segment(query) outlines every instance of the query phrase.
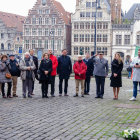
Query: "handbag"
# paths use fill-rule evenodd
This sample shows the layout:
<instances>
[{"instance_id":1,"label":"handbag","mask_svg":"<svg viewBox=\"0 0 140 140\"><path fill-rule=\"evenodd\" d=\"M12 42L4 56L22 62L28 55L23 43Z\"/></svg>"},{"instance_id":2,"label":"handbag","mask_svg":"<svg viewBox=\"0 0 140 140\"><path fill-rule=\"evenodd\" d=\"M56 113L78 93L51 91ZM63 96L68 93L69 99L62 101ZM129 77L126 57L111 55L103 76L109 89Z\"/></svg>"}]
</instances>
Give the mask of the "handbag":
<instances>
[{"instance_id":1,"label":"handbag","mask_svg":"<svg viewBox=\"0 0 140 140\"><path fill-rule=\"evenodd\" d=\"M11 79L12 77L10 73L6 73L5 76L7 79Z\"/></svg>"}]
</instances>

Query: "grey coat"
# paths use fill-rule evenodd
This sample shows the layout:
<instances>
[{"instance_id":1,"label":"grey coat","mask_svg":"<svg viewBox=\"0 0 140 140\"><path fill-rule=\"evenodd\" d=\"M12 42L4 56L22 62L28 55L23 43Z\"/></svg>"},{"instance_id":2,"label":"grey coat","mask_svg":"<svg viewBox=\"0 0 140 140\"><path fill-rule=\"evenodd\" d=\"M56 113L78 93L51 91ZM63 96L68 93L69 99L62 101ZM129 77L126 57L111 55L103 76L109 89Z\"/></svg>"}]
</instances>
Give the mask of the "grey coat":
<instances>
[{"instance_id":1,"label":"grey coat","mask_svg":"<svg viewBox=\"0 0 140 140\"><path fill-rule=\"evenodd\" d=\"M7 66L6 64L1 61L0 62L0 83L5 83L12 82L12 79L7 79L6 77L6 73L11 73L9 72L10 66L10 65ZM8 65L8 62L7 63Z\"/></svg>"},{"instance_id":2,"label":"grey coat","mask_svg":"<svg viewBox=\"0 0 140 140\"><path fill-rule=\"evenodd\" d=\"M21 80L26 80L26 75L27 67L25 61L26 60L21 60L20 63L21 76ZM35 65L33 60L31 60L30 59L29 64L31 68L33 81L35 80L35 75L33 71L36 69Z\"/></svg>"},{"instance_id":3,"label":"grey coat","mask_svg":"<svg viewBox=\"0 0 140 140\"><path fill-rule=\"evenodd\" d=\"M94 70L93 74L97 76L99 76L106 77L108 74L109 69L108 62L107 60L103 58L101 60L98 58L93 59L94 61Z\"/></svg>"}]
</instances>

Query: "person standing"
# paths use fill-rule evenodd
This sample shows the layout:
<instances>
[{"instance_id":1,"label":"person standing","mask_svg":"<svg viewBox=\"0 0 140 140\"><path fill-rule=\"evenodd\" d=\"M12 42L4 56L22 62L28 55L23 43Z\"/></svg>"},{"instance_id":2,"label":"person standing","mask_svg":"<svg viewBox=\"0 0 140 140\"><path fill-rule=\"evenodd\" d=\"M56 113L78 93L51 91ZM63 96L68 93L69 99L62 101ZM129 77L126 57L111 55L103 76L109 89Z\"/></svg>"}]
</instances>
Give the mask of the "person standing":
<instances>
[{"instance_id":1,"label":"person standing","mask_svg":"<svg viewBox=\"0 0 140 140\"><path fill-rule=\"evenodd\" d=\"M40 83L43 85L41 86L42 92L42 98L48 98L48 86L49 82L51 79L52 66L52 62L49 58L49 56L46 52L43 56L43 60L42 60L39 68L40 74Z\"/></svg>"},{"instance_id":2,"label":"person standing","mask_svg":"<svg viewBox=\"0 0 140 140\"><path fill-rule=\"evenodd\" d=\"M51 96L54 97L55 97L54 93L55 91L55 78L57 73L55 72L57 72L58 62L56 56L55 57L52 53L52 50L48 50L48 54L50 55L50 58L52 62L52 66L51 79Z\"/></svg>"},{"instance_id":3,"label":"person standing","mask_svg":"<svg viewBox=\"0 0 140 140\"><path fill-rule=\"evenodd\" d=\"M0 96L1 94L1 82L0 84ZM2 54L0 54L0 62L1 60Z\"/></svg>"},{"instance_id":4,"label":"person standing","mask_svg":"<svg viewBox=\"0 0 140 140\"><path fill-rule=\"evenodd\" d=\"M20 75L19 65L15 58L15 55L9 55L10 61L10 68L11 66L10 72L12 76L13 90L12 88L13 92L13 97L18 97L17 93L16 95L17 86L17 82L18 78Z\"/></svg>"},{"instance_id":5,"label":"person standing","mask_svg":"<svg viewBox=\"0 0 140 140\"><path fill-rule=\"evenodd\" d=\"M12 82L11 75L9 71L10 70L10 66L7 55L2 55L0 63L0 77L1 89L3 98L6 98L5 93L5 83L9 84L8 85L7 96L7 98L12 98L11 93Z\"/></svg>"},{"instance_id":6,"label":"person standing","mask_svg":"<svg viewBox=\"0 0 140 140\"><path fill-rule=\"evenodd\" d=\"M127 68L128 74L128 79L131 78L132 68L130 66Z\"/></svg>"},{"instance_id":7,"label":"person standing","mask_svg":"<svg viewBox=\"0 0 140 140\"><path fill-rule=\"evenodd\" d=\"M82 57L80 54L78 57L78 61L74 64L73 68L75 75L76 89L76 95L75 93L74 97L78 97L79 89L79 85L81 82L81 94L82 96L80 97L84 97L84 85L86 77L86 73L87 67L85 63L83 62Z\"/></svg>"},{"instance_id":8,"label":"person standing","mask_svg":"<svg viewBox=\"0 0 140 140\"><path fill-rule=\"evenodd\" d=\"M108 62L103 56L103 52L100 52L99 54L99 58L94 58L94 70L93 74L95 75L96 87L96 97L94 98L99 98L103 99L104 93L105 78L107 77L109 69Z\"/></svg>"},{"instance_id":9,"label":"person standing","mask_svg":"<svg viewBox=\"0 0 140 140\"><path fill-rule=\"evenodd\" d=\"M135 57L131 63L130 65L133 69L133 79L132 77L133 83L133 97L129 100L132 101L136 101L137 93L138 89L137 91L137 88L140 83L140 48L138 51L138 57Z\"/></svg>"},{"instance_id":10,"label":"person standing","mask_svg":"<svg viewBox=\"0 0 140 140\"><path fill-rule=\"evenodd\" d=\"M35 77L38 81L38 73L37 75L38 67L38 59L35 55L34 57L34 50L32 49L30 50L29 51L31 60L33 60L36 67L36 68L34 71ZM33 90L34 92L34 87L35 81L33 81L32 90L32 94L30 95L34 95Z\"/></svg>"},{"instance_id":11,"label":"person standing","mask_svg":"<svg viewBox=\"0 0 140 140\"><path fill-rule=\"evenodd\" d=\"M112 99L117 100L118 100L118 96L120 89L121 86L122 88L122 77L121 73L123 69L123 62L119 53L117 53L116 52L115 57L111 64L111 68L112 74L110 78L111 80L110 86L113 87L114 98Z\"/></svg>"},{"instance_id":12,"label":"person standing","mask_svg":"<svg viewBox=\"0 0 140 140\"><path fill-rule=\"evenodd\" d=\"M68 86L68 80L70 76L70 75L72 72L72 65L71 60L69 56L67 56L67 50L65 49L63 50L62 51L62 57L61 55L58 59L58 64L57 73L59 76L59 96L62 96L62 90L63 80L65 81L64 94L64 96L68 96L67 92Z\"/></svg>"},{"instance_id":13,"label":"person standing","mask_svg":"<svg viewBox=\"0 0 140 140\"><path fill-rule=\"evenodd\" d=\"M30 55L27 51L24 55L24 59L22 61L21 59L20 66L21 74L22 84L23 98L26 98L26 90L28 87L28 97L31 98L32 98L31 93L32 95L32 88L34 79L35 81L35 76L34 71L36 68L33 60L31 60Z\"/></svg>"},{"instance_id":14,"label":"person standing","mask_svg":"<svg viewBox=\"0 0 140 140\"><path fill-rule=\"evenodd\" d=\"M83 59L83 60L87 66L86 76L85 83L85 88L84 93L85 95L89 95L90 88L90 84L91 76L93 76L93 71L94 67L93 63L93 59L91 59L89 54L87 52L85 59Z\"/></svg>"}]
</instances>

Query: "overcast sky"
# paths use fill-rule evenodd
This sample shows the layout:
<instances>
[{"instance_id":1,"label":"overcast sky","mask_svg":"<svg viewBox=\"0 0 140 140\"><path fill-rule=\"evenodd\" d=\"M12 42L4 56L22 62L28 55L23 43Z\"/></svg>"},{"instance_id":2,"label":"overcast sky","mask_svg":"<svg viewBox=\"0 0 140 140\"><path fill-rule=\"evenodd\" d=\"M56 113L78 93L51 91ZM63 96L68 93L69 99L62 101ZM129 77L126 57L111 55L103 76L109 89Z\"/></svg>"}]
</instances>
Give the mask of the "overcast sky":
<instances>
[{"instance_id":1,"label":"overcast sky","mask_svg":"<svg viewBox=\"0 0 140 140\"><path fill-rule=\"evenodd\" d=\"M28 10L31 9L37 0L0 0L0 11L6 12L13 13L20 15L27 16L28 14ZM69 12L74 12L75 10L76 0L56 0L60 2L61 2L65 9ZM122 8L124 12L129 10L130 7L135 3L140 3L140 0L122 0Z\"/></svg>"}]
</instances>

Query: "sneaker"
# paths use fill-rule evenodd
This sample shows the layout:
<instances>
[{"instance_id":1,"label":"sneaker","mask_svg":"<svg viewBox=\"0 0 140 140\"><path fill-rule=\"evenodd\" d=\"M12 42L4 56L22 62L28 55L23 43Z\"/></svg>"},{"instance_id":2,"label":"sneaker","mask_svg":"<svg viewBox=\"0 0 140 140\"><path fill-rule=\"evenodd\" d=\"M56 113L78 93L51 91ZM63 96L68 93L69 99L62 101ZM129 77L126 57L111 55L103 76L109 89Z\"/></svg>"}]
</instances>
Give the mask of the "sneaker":
<instances>
[{"instance_id":1,"label":"sneaker","mask_svg":"<svg viewBox=\"0 0 140 140\"><path fill-rule=\"evenodd\" d=\"M133 98L129 99L129 101L136 101L136 98L135 97L131 97Z\"/></svg>"},{"instance_id":2,"label":"sneaker","mask_svg":"<svg viewBox=\"0 0 140 140\"><path fill-rule=\"evenodd\" d=\"M84 95L81 95L81 97L84 97Z\"/></svg>"},{"instance_id":3,"label":"sneaker","mask_svg":"<svg viewBox=\"0 0 140 140\"><path fill-rule=\"evenodd\" d=\"M78 94L76 94L72 97L78 97Z\"/></svg>"}]
</instances>

